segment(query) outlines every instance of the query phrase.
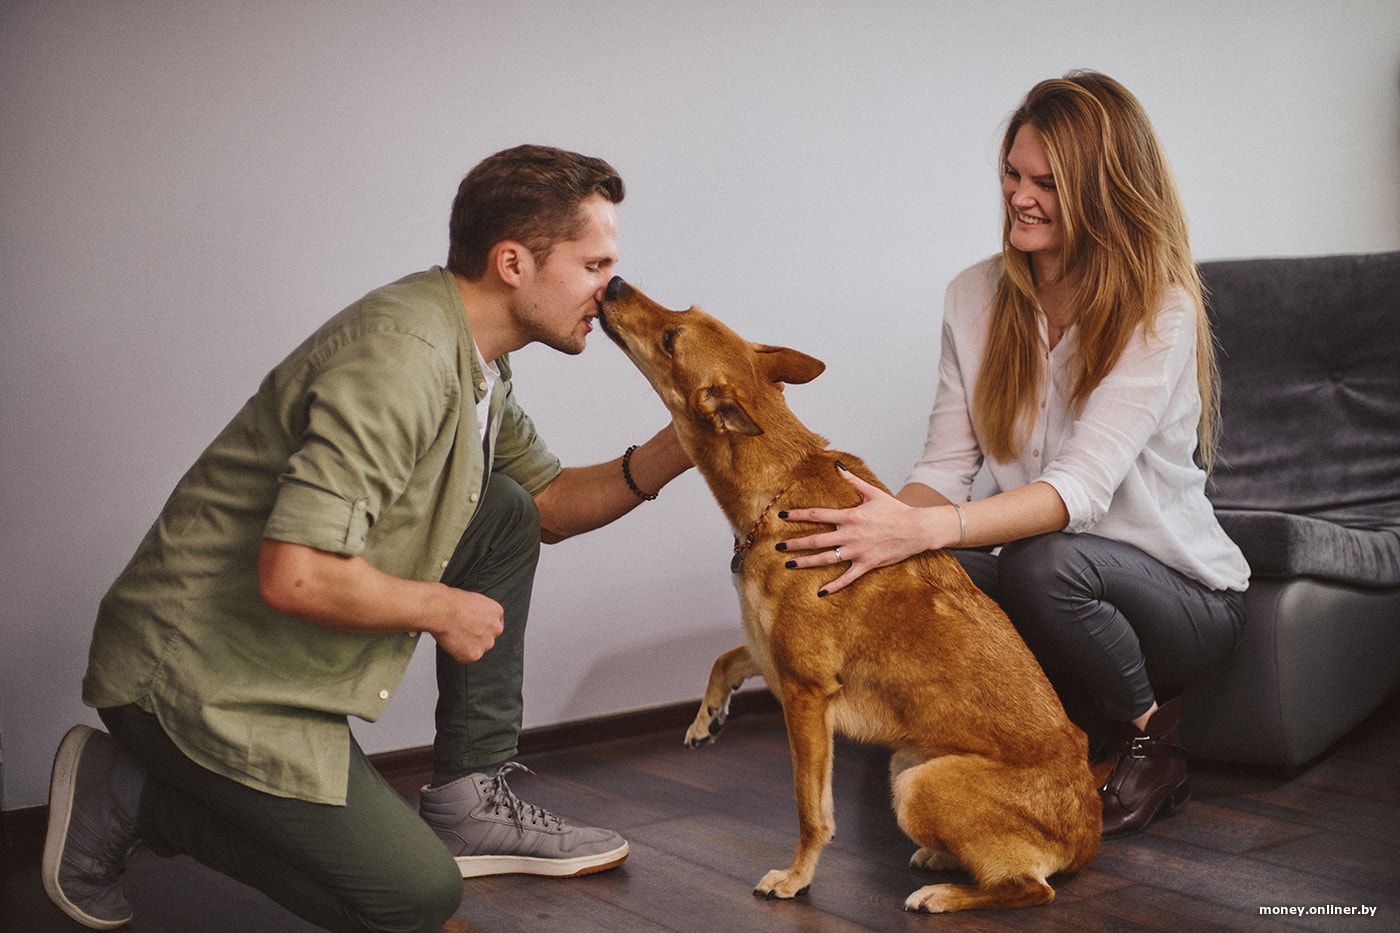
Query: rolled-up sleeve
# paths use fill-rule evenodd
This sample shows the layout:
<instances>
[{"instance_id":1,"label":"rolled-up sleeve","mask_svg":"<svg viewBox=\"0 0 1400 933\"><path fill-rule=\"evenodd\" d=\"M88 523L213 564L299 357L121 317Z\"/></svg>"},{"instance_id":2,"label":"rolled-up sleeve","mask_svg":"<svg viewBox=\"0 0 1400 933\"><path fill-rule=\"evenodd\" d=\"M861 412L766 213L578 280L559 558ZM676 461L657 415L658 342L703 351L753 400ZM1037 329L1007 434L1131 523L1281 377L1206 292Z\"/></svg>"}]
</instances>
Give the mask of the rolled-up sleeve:
<instances>
[{"instance_id":1,"label":"rolled-up sleeve","mask_svg":"<svg viewBox=\"0 0 1400 933\"><path fill-rule=\"evenodd\" d=\"M287 413L289 432L301 439L280 479L279 491L263 536L354 557L365 549L369 531L379 516L401 496L420 458L441 432L444 419L452 408L450 373L439 351L415 335L384 329L327 349L303 395L302 409Z\"/></svg>"}]
</instances>

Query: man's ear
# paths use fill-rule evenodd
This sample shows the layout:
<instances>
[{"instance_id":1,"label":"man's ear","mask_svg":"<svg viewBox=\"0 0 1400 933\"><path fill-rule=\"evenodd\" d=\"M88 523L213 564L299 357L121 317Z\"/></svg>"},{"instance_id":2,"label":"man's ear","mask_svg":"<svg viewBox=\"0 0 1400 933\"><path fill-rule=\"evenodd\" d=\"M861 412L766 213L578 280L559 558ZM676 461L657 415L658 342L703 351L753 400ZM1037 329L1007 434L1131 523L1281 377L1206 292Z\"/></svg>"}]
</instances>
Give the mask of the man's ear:
<instances>
[{"instance_id":1,"label":"man's ear","mask_svg":"<svg viewBox=\"0 0 1400 933\"><path fill-rule=\"evenodd\" d=\"M530 250L518 241L504 239L493 246L489 255L488 264L494 270L501 281L509 285L518 286L527 272L533 269L534 258Z\"/></svg>"},{"instance_id":2,"label":"man's ear","mask_svg":"<svg viewBox=\"0 0 1400 933\"><path fill-rule=\"evenodd\" d=\"M731 387L724 385L710 386L697 390L692 399L692 409L709 416L716 429L726 432L749 436L757 436L764 433L763 429L755 423L743 405L733 393Z\"/></svg>"},{"instance_id":3,"label":"man's ear","mask_svg":"<svg viewBox=\"0 0 1400 933\"><path fill-rule=\"evenodd\" d=\"M821 360L790 348L757 344L750 344L756 355L756 367L767 376L767 381L777 383L804 384L814 379L824 371L825 365Z\"/></svg>"}]
</instances>

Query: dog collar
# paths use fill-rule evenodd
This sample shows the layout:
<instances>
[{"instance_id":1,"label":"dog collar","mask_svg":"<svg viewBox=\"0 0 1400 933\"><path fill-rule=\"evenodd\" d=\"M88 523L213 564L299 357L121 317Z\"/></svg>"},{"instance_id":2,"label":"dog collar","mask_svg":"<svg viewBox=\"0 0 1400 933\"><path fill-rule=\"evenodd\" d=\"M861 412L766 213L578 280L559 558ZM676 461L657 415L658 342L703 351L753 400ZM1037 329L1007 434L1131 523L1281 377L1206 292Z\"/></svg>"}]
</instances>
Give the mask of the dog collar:
<instances>
[{"instance_id":1,"label":"dog collar","mask_svg":"<svg viewBox=\"0 0 1400 933\"><path fill-rule=\"evenodd\" d=\"M784 494L785 489L778 492L761 512L754 524L743 540L735 538L734 555L731 561L731 572L736 574L742 571L746 552L754 543L757 531L762 524L769 512Z\"/></svg>"}]
</instances>

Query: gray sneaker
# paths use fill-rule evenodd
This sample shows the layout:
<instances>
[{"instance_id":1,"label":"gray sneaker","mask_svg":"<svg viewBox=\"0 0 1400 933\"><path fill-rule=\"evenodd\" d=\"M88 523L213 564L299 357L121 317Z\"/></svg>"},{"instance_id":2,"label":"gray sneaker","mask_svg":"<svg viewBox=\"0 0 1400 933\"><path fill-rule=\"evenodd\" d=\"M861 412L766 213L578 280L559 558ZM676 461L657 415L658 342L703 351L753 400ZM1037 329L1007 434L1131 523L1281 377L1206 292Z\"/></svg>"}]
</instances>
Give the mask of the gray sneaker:
<instances>
[{"instance_id":1,"label":"gray sneaker","mask_svg":"<svg viewBox=\"0 0 1400 933\"><path fill-rule=\"evenodd\" d=\"M106 733L81 724L70 729L59 745L52 772L47 833L42 862L43 887L54 904L70 918L91 929L112 929L130 921L133 913L118 881L137 842L136 815L145 774Z\"/></svg>"},{"instance_id":2,"label":"gray sneaker","mask_svg":"<svg viewBox=\"0 0 1400 933\"><path fill-rule=\"evenodd\" d=\"M424 787L421 793L420 814L453 854L463 878L512 873L570 877L604 871L621 863L628 856L629 846L616 832L596 828L571 826L553 814L520 800L509 788L504 777L513 770L530 770L513 761L490 771L473 773L436 788Z\"/></svg>"}]
</instances>

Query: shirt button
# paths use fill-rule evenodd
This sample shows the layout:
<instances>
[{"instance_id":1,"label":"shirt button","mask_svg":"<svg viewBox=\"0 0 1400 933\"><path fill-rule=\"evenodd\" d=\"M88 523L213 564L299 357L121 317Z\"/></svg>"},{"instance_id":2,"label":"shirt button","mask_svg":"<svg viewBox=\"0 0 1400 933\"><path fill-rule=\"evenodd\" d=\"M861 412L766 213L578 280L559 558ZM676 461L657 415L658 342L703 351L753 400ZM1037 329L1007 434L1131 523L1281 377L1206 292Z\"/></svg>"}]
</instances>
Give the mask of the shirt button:
<instances>
[{"instance_id":1,"label":"shirt button","mask_svg":"<svg viewBox=\"0 0 1400 933\"><path fill-rule=\"evenodd\" d=\"M357 511L365 511L367 508L367 501L363 499L356 499L352 507Z\"/></svg>"},{"instance_id":2,"label":"shirt button","mask_svg":"<svg viewBox=\"0 0 1400 933\"><path fill-rule=\"evenodd\" d=\"M470 502L475 503L479 500L479 493L474 492L470 494L469 499Z\"/></svg>"},{"instance_id":3,"label":"shirt button","mask_svg":"<svg viewBox=\"0 0 1400 933\"><path fill-rule=\"evenodd\" d=\"M444 559L440 561L440 569L445 570L449 563L449 559Z\"/></svg>"},{"instance_id":4,"label":"shirt button","mask_svg":"<svg viewBox=\"0 0 1400 933\"><path fill-rule=\"evenodd\" d=\"M383 700L387 700L389 698L390 694L388 690L380 690L379 693L379 698Z\"/></svg>"},{"instance_id":5,"label":"shirt button","mask_svg":"<svg viewBox=\"0 0 1400 933\"><path fill-rule=\"evenodd\" d=\"M1040 450L1037 449L1032 451L1032 456L1038 458L1040 455Z\"/></svg>"},{"instance_id":6,"label":"shirt button","mask_svg":"<svg viewBox=\"0 0 1400 933\"><path fill-rule=\"evenodd\" d=\"M488 388L488 384L484 381L479 383L477 387L480 392L486 392Z\"/></svg>"}]
</instances>

